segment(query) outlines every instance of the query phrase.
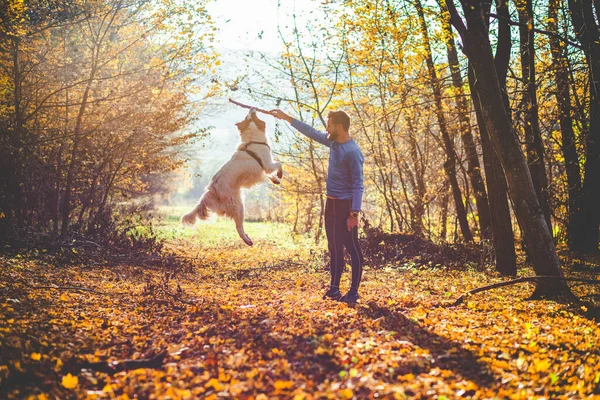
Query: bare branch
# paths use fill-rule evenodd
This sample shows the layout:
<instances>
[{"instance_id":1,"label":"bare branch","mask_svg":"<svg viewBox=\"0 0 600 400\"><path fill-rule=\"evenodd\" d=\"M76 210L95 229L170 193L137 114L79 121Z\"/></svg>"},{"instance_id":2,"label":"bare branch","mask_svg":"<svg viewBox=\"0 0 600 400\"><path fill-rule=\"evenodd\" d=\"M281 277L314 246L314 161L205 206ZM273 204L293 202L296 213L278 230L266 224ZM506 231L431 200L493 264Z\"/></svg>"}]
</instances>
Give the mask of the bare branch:
<instances>
[{"instance_id":1,"label":"bare branch","mask_svg":"<svg viewBox=\"0 0 600 400\"><path fill-rule=\"evenodd\" d=\"M600 280L587 279L579 278L569 278L554 276L534 276L530 277L523 277L509 281L501 282L477 288L473 289L462 295L458 298L455 302L448 305L450 307L456 306L462 303L467 296L481 292L501 287L503 287L526 282L535 282L545 280L558 280L568 282L580 282L595 285L600 285Z\"/></svg>"},{"instance_id":2,"label":"bare branch","mask_svg":"<svg viewBox=\"0 0 600 400\"><path fill-rule=\"evenodd\" d=\"M550 31L536 28L532 28L534 32L550 36L557 38L567 44L574 47L580 49L584 48L579 44L570 40L570 39L562 37L562 36L555 32ZM505 21L507 23L512 26L518 26L527 27L527 24L514 21L509 18L504 17L493 13L489 13L488 15L499 20Z\"/></svg>"}]
</instances>

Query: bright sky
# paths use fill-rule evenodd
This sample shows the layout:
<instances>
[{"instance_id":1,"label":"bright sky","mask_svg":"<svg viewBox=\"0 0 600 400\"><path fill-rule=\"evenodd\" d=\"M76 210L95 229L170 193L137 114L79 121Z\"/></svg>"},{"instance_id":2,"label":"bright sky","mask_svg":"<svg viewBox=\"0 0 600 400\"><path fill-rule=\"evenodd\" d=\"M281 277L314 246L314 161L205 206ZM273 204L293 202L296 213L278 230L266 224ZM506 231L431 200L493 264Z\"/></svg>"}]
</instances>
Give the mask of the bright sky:
<instances>
[{"instance_id":1,"label":"bright sky","mask_svg":"<svg viewBox=\"0 0 600 400\"><path fill-rule=\"evenodd\" d=\"M298 22L312 20L317 16L321 17L323 13L319 8L322 2L315 0L214 0L209 4L208 9L219 30L217 34L218 46L223 48L261 51L270 52L282 49L282 44L277 31L278 25L284 27L292 22L292 14L297 14Z\"/></svg>"},{"instance_id":2,"label":"bright sky","mask_svg":"<svg viewBox=\"0 0 600 400\"><path fill-rule=\"evenodd\" d=\"M321 0L213 0L208 6L209 12L217 28L215 48L223 56L219 72L220 78L233 79L249 70L244 55L248 50L276 54L284 50L283 44L278 32L278 26L290 39L294 13L299 28L316 23L326 15L321 8ZM224 105L223 111L215 115L209 115L202 119L202 126L213 126L210 139L198 148L198 157L190 162L190 167L195 170L199 169L204 177L209 177L226 161L230 158L239 141L239 134L235 123L243 120L249 111L229 103L226 97L215 101ZM260 118L267 122L267 133L269 140L273 143L273 133L276 120L272 117L261 113ZM228 93L224 96L233 96L236 100L249 104L253 102L241 91ZM255 104L260 107L265 105Z\"/></svg>"},{"instance_id":3,"label":"bright sky","mask_svg":"<svg viewBox=\"0 0 600 400\"><path fill-rule=\"evenodd\" d=\"M249 50L277 54L284 49L278 30L278 26L290 38L293 25L293 17L295 13L299 27L317 23L316 19L322 19L324 15L320 1L314 0L254 0L250 1L230 0L214 0L207 6L217 28L215 46L222 57L222 63L219 69L219 75L223 78L232 80L248 70L243 54ZM205 162L210 159L227 160L240 139L235 123L244 119L248 110L232 105L228 105L226 97L217 101L226 105L226 112L209 116L210 120L204 120L203 124L213 126L211 143L206 143L203 154ZM226 94L226 96L233 96L236 100L249 104L253 102L240 91ZM265 114L260 117L267 122L267 131L271 140L275 119ZM252 81L252 75L247 78ZM260 107L264 105L255 104Z\"/></svg>"}]
</instances>

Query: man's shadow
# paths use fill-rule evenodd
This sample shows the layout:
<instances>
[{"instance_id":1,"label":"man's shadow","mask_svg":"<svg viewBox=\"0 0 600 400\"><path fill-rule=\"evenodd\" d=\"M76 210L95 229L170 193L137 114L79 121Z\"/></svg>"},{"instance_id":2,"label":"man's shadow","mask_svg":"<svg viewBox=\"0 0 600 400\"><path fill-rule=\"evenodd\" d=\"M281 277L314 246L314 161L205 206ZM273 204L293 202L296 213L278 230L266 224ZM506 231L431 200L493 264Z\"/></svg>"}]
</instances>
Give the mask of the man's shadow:
<instances>
[{"instance_id":1,"label":"man's shadow","mask_svg":"<svg viewBox=\"0 0 600 400\"><path fill-rule=\"evenodd\" d=\"M415 374L426 373L435 368L452 371L464 379L472 381L481 387L487 387L494 382L494 376L488 365L480 361L474 353L464 348L462 343L451 340L429 331L398 311L394 311L373 302L367 306L358 308L360 314L375 320L380 319L382 328L388 331L395 332L407 346L411 344L427 350L431 356L426 362L415 362L415 360L409 360L397 368L397 375L411 373ZM454 376L453 380L458 379Z\"/></svg>"},{"instance_id":2,"label":"man's shadow","mask_svg":"<svg viewBox=\"0 0 600 400\"><path fill-rule=\"evenodd\" d=\"M388 332L396 332L392 338L386 337L384 345L399 349L407 346L409 351L399 351L398 356L391 358L389 367L375 373L374 377L390 384L397 384L401 378L412 380L416 375L428 374L435 368L453 372L450 378L442 372L440 379L448 379L456 382L464 380L473 382L480 388L493 386L495 379L488 365L480 361L474 353L464 348L462 343L454 341L431 332L399 312L372 303L367 306L357 305L357 311L360 319L381 320L379 327ZM276 317L258 313L253 319L253 323L244 326L239 324L233 337L239 347L269 356L269 348L285 349L291 371L313 382L321 382L328 377L332 379L341 371L346 368L334 353L318 353L314 350L323 344L320 338L326 333L331 333L336 337L336 332L324 323L314 324L312 334L294 334L282 340L278 335L271 335L270 325L263 322L272 319L273 325L283 322ZM379 335L375 328L359 328L365 338ZM357 329L353 323L343 323L337 329ZM427 351L419 353L418 348ZM472 395L468 390L465 395Z\"/></svg>"}]
</instances>

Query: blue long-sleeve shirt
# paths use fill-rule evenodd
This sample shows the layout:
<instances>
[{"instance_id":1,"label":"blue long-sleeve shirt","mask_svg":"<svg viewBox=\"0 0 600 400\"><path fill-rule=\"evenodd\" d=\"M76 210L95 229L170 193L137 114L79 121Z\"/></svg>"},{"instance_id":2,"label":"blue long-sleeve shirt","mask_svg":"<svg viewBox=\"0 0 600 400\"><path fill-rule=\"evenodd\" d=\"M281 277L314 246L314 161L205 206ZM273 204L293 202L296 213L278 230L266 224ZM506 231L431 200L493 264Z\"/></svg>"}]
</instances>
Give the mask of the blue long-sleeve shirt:
<instances>
[{"instance_id":1,"label":"blue long-sleeve shirt","mask_svg":"<svg viewBox=\"0 0 600 400\"><path fill-rule=\"evenodd\" d=\"M364 157L357 143L352 139L344 143L338 143L327 138L327 134L319 131L307 124L293 118L291 125L301 133L310 138L330 148L330 153L328 171L326 183L327 195L339 199L348 200L352 200L351 210L356 211L361 210L362 197L364 192L363 177L363 169Z\"/></svg>"}]
</instances>

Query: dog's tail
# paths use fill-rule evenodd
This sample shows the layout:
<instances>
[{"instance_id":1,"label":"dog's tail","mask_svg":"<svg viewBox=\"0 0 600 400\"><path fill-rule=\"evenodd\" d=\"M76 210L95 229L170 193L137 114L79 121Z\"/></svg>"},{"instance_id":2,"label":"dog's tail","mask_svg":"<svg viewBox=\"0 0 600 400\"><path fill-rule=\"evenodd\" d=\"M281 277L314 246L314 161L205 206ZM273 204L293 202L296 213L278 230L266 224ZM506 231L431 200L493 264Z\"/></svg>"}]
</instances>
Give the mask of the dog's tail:
<instances>
[{"instance_id":1,"label":"dog's tail","mask_svg":"<svg viewBox=\"0 0 600 400\"><path fill-rule=\"evenodd\" d=\"M194 208L191 212L185 215L181 218L181 222L185 225L193 225L196 221L197 217L202 220L207 219L209 215L209 211L204 196L200 201Z\"/></svg>"}]
</instances>

